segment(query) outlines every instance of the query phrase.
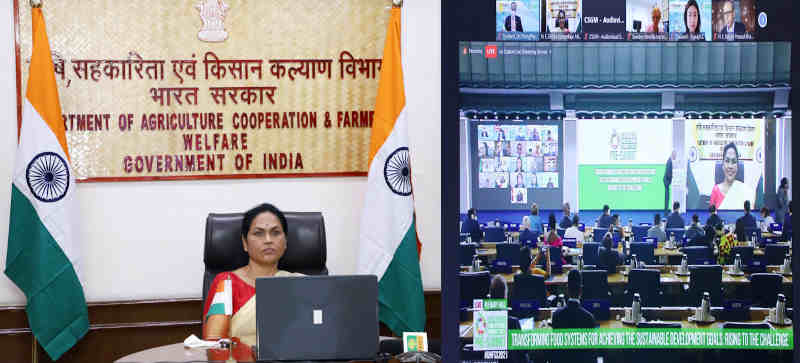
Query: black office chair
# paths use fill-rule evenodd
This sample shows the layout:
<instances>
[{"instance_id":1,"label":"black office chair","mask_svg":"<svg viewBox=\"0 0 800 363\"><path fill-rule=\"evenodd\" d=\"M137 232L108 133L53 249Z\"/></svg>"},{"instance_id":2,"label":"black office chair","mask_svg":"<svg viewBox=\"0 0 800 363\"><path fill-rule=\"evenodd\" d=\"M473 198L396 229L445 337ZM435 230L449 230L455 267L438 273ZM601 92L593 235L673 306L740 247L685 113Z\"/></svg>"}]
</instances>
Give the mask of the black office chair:
<instances>
[{"instance_id":1,"label":"black office chair","mask_svg":"<svg viewBox=\"0 0 800 363\"><path fill-rule=\"evenodd\" d=\"M628 277L628 281L625 293L626 302L626 306L629 306L633 299L634 293L639 293L642 307L660 307L662 293L660 279L660 271L653 269L635 269L630 271Z\"/></svg>"},{"instance_id":2,"label":"black office chair","mask_svg":"<svg viewBox=\"0 0 800 363\"><path fill-rule=\"evenodd\" d=\"M505 235L505 231L500 227L490 227L485 230L484 236L486 242L504 242L506 239Z\"/></svg>"},{"instance_id":3,"label":"black office chair","mask_svg":"<svg viewBox=\"0 0 800 363\"><path fill-rule=\"evenodd\" d=\"M645 226L639 225L641 226L632 226L632 230L634 241L639 242L643 242L647 236L647 233L650 227L649 225L643 225Z\"/></svg>"},{"instance_id":4,"label":"black office chair","mask_svg":"<svg viewBox=\"0 0 800 363\"><path fill-rule=\"evenodd\" d=\"M544 281L544 277L539 275L519 274L514 277L513 289L510 297L512 308L511 314L519 318L526 318L530 317L537 311L532 304L534 304L538 307L546 307L546 293Z\"/></svg>"},{"instance_id":5,"label":"black office chair","mask_svg":"<svg viewBox=\"0 0 800 363\"><path fill-rule=\"evenodd\" d=\"M783 279L780 274L766 273L755 273L750 276L751 297L754 307L775 307L777 300L777 295L783 291Z\"/></svg>"},{"instance_id":6,"label":"black office chair","mask_svg":"<svg viewBox=\"0 0 800 363\"><path fill-rule=\"evenodd\" d=\"M585 270L581 272L583 285L582 288L582 298L581 305L591 313L596 320L606 320L610 319L610 310L612 294L611 294L608 283L607 272L602 270Z\"/></svg>"},{"instance_id":7,"label":"black office chair","mask_svg":"<svg viewBox=\"0 0 800 363\"><path fill-rule=\"evenodd\" d=\"M602 242L603 238L608 231L608 228L594 228L593 231L593 242Z\"/></svg>"},{"instance_id":8,"label":"black office chair","mask_svg":"<svg viewBox=\"0 0 800 363\"><path fill-rule=\"evenodd\" d=\"M490 276L489 271L481 271L483 272L469 273L465 273L463 272L459 274L460 296L460 308L471 307L474 299L486 299L489 292L490 282Z\"/></svg>"},{"instance_id":9,"label":"black office chair","mask_svg":"<svg viewBox=\"0 0 800 363\"><path fill-rule=\"evenodd\" d=\"M284 212L287 222L287 248L278 265L278 269L309 275L327 275L328 271L326 267L326 236L323 215L319 212ZM211 213L207 216L206 223L204 257L205 269L203 283L203 301L205 301L211 283L217 274L221 272L234 270L247 264L250 259L243 248L241 233L241 226L244 213Z\"/></svg>"},{"instance_id":10,"label":"black office chair","mask_svg":"<svg viewBox=\"0 0 800 363\"><path fill-rule=\"evenodd\" d=\"M501 259L507 261L509 265L520 265L520 244L497 244L497 259Z\"/></svg>"},{"instance_id":11,"label":"black office chair","mask_svg":"<svg viewBox=\"0 0 800 363\"><path fill-rule=\"evenodd\" d=\"M652 243L642 242L634 242L630 244L630 255L636 254L639 261L645 264L657 264L657 260L654 254L655 247Z\"/></svg>"},{"instance_id":12,"label":"black office chair","mask_svg":"<svg viewBox=\"0 0 800 363\"><path fill-rule=\"evenodd\" d=\"M607 272L602 270L586 270L581 272L583 282L582 291L582 299L600 300L604 299L607 300L611 298L611 294L608 283Z\"/></svg>"},{"instance_id":13,"label":"black office chair","mask_svg":"<svg viewBox=\"0 0 800 363\"><path fill-rule=\"evenodd\" d=\"M476 247L469 245L459 245L459 262L460 266L471 266L472 262L476 252Z\"/></svg>"},{"instance_id":14,"label":"black office chair","mask_svg":"<svg viewBox=\"0 0 800 363\"><path fill-rule=\"evenodd\" d=\"M704 292L709 292L712 306L722 306L723 302L722 279L722 266L718 265L712 265L710 266L692 266L689 268L690 274L690 280L688 288L686 306L692 306L696 307L700 305Z\"/></svg>"},{"instance_id":15,"label":"black office chair","mask_svg":"<svg viewBox=\"0 0 800 363\"><path fill-rule=\"evenodd\" d=\"M687 257L687 264L692 265L709 265L713 264L713 257L711 249L709 247L701 246L691 246L682 248L681 250Z\"/></svg>"},{"instance_id":16,"label":"black office chair","mask_svg":"<svg viewBox=\"0 0 800 363\"><path fill-rule=\"evenodd\" d=\"M783 265L784 259L788 253L790 247L783 245L778 245L768 244L765 248L765 257L767 265Z\"/></svg>"},{"instance_id":17,"label":"black office chair","mask_svg":"<svg viewBox=\"0 0 800 363\"><path fill-rule=\"evenodd\" d=\"M598 251L600 244L592 242L584 242L583 245L583 253L582 253L584 265L599 265L599 258Z\"/></svg>"}]
</instances>

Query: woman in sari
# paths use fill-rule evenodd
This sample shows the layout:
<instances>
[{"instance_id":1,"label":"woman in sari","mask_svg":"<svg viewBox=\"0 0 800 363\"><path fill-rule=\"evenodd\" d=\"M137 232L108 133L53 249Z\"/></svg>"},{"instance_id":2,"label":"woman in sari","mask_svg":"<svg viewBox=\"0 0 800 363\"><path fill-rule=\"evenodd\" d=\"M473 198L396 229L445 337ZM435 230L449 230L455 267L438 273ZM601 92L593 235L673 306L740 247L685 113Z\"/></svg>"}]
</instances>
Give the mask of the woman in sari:
<instances>
[{"instance_id":1,"label":"woman in sari","mask_svg":"<svg viewBox=\"0 0 800 363\"><path fill-rule=\"evenodd\" d=\"M739 153L734 143L728 143L723 150L723 165L722 165L724 177L722 182L714 186L711 193L710 204L714 205L718 210L724 210L741 209L745 201L748 200L753 204L753 199L755 194L752 188L744 183L736 179L738 171Z\"/></svg>"},{"instance_id":2,"label":"woman in sari","mask_svg":"<svg viewBox=\"0 0 800 363\"><path fill-rule=\"evenodd\" d=\"M287 222L283 213L271 204L262 204L247 211L244 215L241 231L243 249L249 256L248 264L238 269L218 274L213 281L204 305L203 337L207 340L236 337L243 343L251 346L257 344L255 314L255 279L265 277L304 276L278 269L278 262L287 249ZM232 304L232 316L225 315L225 308L218 309L216 295L224 296L229 285Z\"/></svg>"}]
</instances>

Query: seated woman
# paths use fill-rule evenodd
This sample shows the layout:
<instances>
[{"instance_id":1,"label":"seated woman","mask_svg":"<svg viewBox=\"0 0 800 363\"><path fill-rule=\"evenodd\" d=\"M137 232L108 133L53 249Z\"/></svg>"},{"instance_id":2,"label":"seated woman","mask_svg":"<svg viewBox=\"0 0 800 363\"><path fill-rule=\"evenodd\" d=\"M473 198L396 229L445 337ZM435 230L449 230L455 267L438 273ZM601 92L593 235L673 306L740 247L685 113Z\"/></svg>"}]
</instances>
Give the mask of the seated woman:
<instances>
[{"instance_id":1,"label":"seated woman","mask_svg":"<svg viewBox=\"0 0 800 363\"><path fill-rule=\"evenodd\" d=\"M222 338L238 337L241 342L251 346L257 344L255 315L256 311L255 292L255 279L264 277L304 276L278 269L278 262L287 249L287 222L283 213L271 204L261 204L247 211L242 221L241 235L243 248L249 256L248 264L238 269L218 274L211 284L204 306L203 338L207 340L216 340ZM217 294L232 296L232 316L225 315L225 309L211 308ZM225 291L226 280L230 280L230 292Z\"/></svg>"},{"instance_id":2,"label":"seated woman","mask_svg":"<svg viewBox=\"0 0 800 363\"><path fill-rule=\"evenodd\" d=\"M521 251L521 269L523 274L539 275L545 278L549 277L551 274L551 264L549 248L544 249L545 253L538 253L531 263L531 253L529 248L523 248ZM541 262L544 266L544 269L538 267Z\"/></svg>"},{"instance_id":3,"label":"seated woman","mask_svg":"<svg viewBox=\"0 0 800 363\"><path fill-rule=\"evenodd\" d=\"M563 243L562 238L558 235L556 227L556 220L555 215L551 213L548 218L548 231L544 238L546 246L555 247L562 247ZM562 265L567 263L562 255L561 261Z\"/></svg>"},{"instance_id":4,"label":"seated woman","mask_svg":"<svg viewBox=\"0 0 800 363\"><path fill-rule=\"evenodd\" d=\"M606 270L609 275L617 273L617 266L622 264L622 259L618 252L612 249L612 236L610 232L607 232L604 236L602 243L602 247L598 249L599 261L598 268L602 270Z\"/></svg>"}]
</instances>

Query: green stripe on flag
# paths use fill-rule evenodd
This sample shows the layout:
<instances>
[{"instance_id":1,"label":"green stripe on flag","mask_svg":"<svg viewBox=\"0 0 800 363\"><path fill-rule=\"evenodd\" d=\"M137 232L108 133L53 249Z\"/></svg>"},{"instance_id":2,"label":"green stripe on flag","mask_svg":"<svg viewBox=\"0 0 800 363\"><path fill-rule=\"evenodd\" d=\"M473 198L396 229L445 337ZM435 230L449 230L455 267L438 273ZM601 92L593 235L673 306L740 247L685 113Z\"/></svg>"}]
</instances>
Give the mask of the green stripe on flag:
<instances>
[{"instance_id":1,"label":"green stripe on flag","mask_svg":"<svg viewBox=\"0 0 800 363\"><path fill-rule=\"evenodd\" d=\"M5 273L27 296L27 314L30 326L38 341L53 360L57 359L87 333L89 324L87 307L82 287L71 263L48 230L42 223L35 209L28 199L18 190L16 185L12 185L12 191L8 248Z\"/></svg>"},{"instance_id":2,"label":"green stripe on flag","mask_svg":"<svg viewBox=\"0 0 800 363\"><path fill-rule=\"evenodd\" d=\"M225 307L224 303L215 303L217 304L212 304L206 316L206 319L211 316L214 315L219 315L217 314L224 315L225 313Z\"/></svg>"},{"instance_id":3,"label":"green stripe on flag","mask_svg":"<svg viewBox=\"0 0 800 363\"><path fill-rule=\"evenodd\" d=\"M412 222L401 243L398 247L391 262L379 283L379 319L395 334L401 337L403 332L420 332L425 330L425 306L421 279L421 275L416 243L415 222Z\"/></svg>"}]
</instances>

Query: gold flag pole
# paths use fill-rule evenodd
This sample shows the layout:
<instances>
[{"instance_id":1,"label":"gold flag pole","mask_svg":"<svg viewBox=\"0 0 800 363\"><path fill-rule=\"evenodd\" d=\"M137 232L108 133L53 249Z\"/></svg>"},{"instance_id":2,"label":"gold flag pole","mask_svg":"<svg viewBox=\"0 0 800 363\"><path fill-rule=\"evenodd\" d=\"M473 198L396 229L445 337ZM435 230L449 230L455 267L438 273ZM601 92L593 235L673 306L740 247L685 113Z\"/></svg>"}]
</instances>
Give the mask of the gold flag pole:
<instances>
[{"instance_id":1,"label":"gold flag pole","mask_svg":"<svg viewBox=\"0 0 800 363\"><path fill-rule=\"evenodd\" d=\"M33 341L32 348L32 362L34 363L38 363L37 346L37 341L35 335L34 336L32 332Z\"/></svg>"}]
</instances>

